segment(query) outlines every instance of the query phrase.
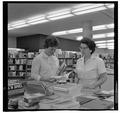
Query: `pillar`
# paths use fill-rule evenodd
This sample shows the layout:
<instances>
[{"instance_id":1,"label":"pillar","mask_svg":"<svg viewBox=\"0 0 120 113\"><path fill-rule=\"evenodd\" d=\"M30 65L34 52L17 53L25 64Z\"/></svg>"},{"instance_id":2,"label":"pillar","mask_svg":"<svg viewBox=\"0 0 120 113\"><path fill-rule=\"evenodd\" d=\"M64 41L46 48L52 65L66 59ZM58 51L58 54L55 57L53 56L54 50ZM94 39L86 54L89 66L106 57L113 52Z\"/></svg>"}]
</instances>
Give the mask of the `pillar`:
<instances>
[{"instance_id":1,"label":"pillar","mask_svg":"<svg viewBox=\"0 0 120 113\"><path fill-rule=\"evenodd\" d=\"M91 38L92 40L92 21L87 21L83 22L83 37Z\"/></svg>"}]
</instances>

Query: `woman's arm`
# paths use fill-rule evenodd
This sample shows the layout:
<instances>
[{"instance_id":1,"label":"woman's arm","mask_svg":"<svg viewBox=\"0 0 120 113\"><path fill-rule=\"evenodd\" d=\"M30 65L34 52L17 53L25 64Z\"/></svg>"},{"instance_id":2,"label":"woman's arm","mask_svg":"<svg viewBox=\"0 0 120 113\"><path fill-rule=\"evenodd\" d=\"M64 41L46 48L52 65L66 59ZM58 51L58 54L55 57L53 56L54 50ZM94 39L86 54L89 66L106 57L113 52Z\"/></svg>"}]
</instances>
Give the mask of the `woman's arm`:
<instances>
[{"instance_id":1,"label":"woman's arm","mask_svg":"<svg viewBox=\"0 0 120 113\"><path fill-rule=\"evenodd\" d=\"M94 83L88 86L84 86L84 88L86 88L93 89L98 87L102 85L107 79L107 73L102 73L101 75L100 73L98 80Z\"/></svg>"}]
</instances>

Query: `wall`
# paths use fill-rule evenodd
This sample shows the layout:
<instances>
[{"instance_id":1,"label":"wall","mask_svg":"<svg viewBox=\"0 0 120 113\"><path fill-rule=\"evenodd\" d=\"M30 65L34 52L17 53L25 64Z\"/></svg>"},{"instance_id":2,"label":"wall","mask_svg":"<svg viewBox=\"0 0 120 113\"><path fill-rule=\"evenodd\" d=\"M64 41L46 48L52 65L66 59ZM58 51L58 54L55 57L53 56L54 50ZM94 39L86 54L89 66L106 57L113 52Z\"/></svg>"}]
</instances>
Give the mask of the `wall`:
<instances>
[{"instance_id":1,"label":"wall","mask_svg":"<svg viewBox=\"0 0 120 113\"><path fill-rule=\"evenodd\" d=\"M39 34L35 34L37 35L33 35L27 36L17 37L17 48L23 48L29 51L38 51L38 50L43 48L44 41L47 36L48 35ZM72 40L59 38L60 43L59 48L62 48L60 49L69 51L71 50L72 51L78 51L79 43L78 41L74 41Z\"/></svg>"},{"instance_id":2,"label":"wall","mask_svg":"<svg viewBox=\"0 0 120 113\"><path fill-rule=\"evenodd\" d=\"M43 48L44 41L47 36L48 35L40 34L34 34L36 35L31 35L27 36L17 37L17 48L21 48L31 51L38 51L38 50ZM65 39L58 37L60 42L59 48L63 50L70 51L79 51L78 46L79 48L79 41L69 40L70 39ZM97 55L97 53L100 54L105 54L107 53L114 54L114 50L105 49L97 48L95 52Z\"/></svg>"},{"instance_id":3,"label":"wall","mask_svg":"<svg viewBox=\"0 0 120 113\"><path fill-rule=\"evenodd\" d=\"M12 36L9 36L8 39L8 48L16 48L17 47L16 44L16 37Z\"/></svg>"}]
</instances>

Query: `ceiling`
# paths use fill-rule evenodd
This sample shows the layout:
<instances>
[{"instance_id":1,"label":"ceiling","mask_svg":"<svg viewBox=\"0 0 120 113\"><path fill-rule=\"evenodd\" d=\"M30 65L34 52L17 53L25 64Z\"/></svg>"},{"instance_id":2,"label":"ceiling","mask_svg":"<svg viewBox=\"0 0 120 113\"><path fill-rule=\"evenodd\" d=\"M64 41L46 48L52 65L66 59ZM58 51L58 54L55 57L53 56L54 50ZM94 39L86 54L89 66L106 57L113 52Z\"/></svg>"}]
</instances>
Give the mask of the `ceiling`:
<instances>
[{"instance_id":1,"label":"ceiling","mask_svg":"<svg viewBox=\"0 0 120 113\"><path fill-rule=\"evenodd\" d=\"M83 15L79 15L72 17L67 18L53 21L45 23L34 25L22 28L11 30L8 31L8 36L13 36L15 37L28 35L37 34L44 34L49 35L53 33L54 32L79 28L83 27L83 23L89 21L91 21L93 26L97 25L106 24L114 23L114 11L113 9L109 9L107 10L94 13L85 14ZM29 17L35 15L40 14L44 14L52 11L61 9L65 8L69 8L75 6L75 5L79 5L81 3L74 4L76 3L9 3L8 6L8 23L14 21L15 21ZM64 35L59 37L70 39L76 39L76 37L82 35L79 33L75 33L77 34ZM96 34L114 31L115 30L111 29L109 30L95 31L95 35Z\"/></svg>"}]
</instances>

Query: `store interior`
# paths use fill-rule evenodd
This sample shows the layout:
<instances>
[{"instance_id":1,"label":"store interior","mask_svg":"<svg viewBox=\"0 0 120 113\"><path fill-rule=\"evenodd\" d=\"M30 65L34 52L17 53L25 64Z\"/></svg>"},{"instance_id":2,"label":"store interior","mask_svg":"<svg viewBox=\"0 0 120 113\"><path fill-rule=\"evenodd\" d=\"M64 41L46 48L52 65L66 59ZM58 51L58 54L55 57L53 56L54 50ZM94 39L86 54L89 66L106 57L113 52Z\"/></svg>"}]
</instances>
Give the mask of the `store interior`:
<instances>
[{"instance_id":1,"label":"store interior","mask_svg":"<svg viewBox=\"0 0 120 113\"><path fill-rule=\"evenodd\" d=\"M77 61L72 59L76 58L76 59L80 57L79 45L79 41L84 37L89 37L95 41L97 47L94 54L99 57L100 57L104 60L107 71L107 81L100 88L105 92L110 93L114 93L114 54L114 40L115 36L114 23L115 25L114 18L114 9L116 4L112 3L96 3L91 4L85 3L32 3L8 3L8 53L9 57L8 62L8 81L9 87L8 94L9 100L10 98L12 102L12 98L16 100L15 95L24 95L24 89L22 84L21 86L19 79L29 78L31 73L31 66L33 58L40 53L43 49L43 43L46 37L50 35L54 36L58 38L60 42L59 51L61 52L58 56L61 63L64 59L68 67L68 71L72 69ZM72 79L71 83L75 83L76 81ZM12 109L13 111L13 107L9 107L8 110ZM22 107L19 109L26 109L28 108ZM85 105L83 108L88 109ZM113 105L111 109L115 109ZM114 104L114 97L112 101ZM14 83L14 89L12 87ZM49 106L48 109L52 109ZM62 109L59 106L58 109ZM29 111L31 109L28 107ZM78 109L77 108L72 109ZM35 108L30 108L33 109Z\"/></svg>"}]
</instances>

